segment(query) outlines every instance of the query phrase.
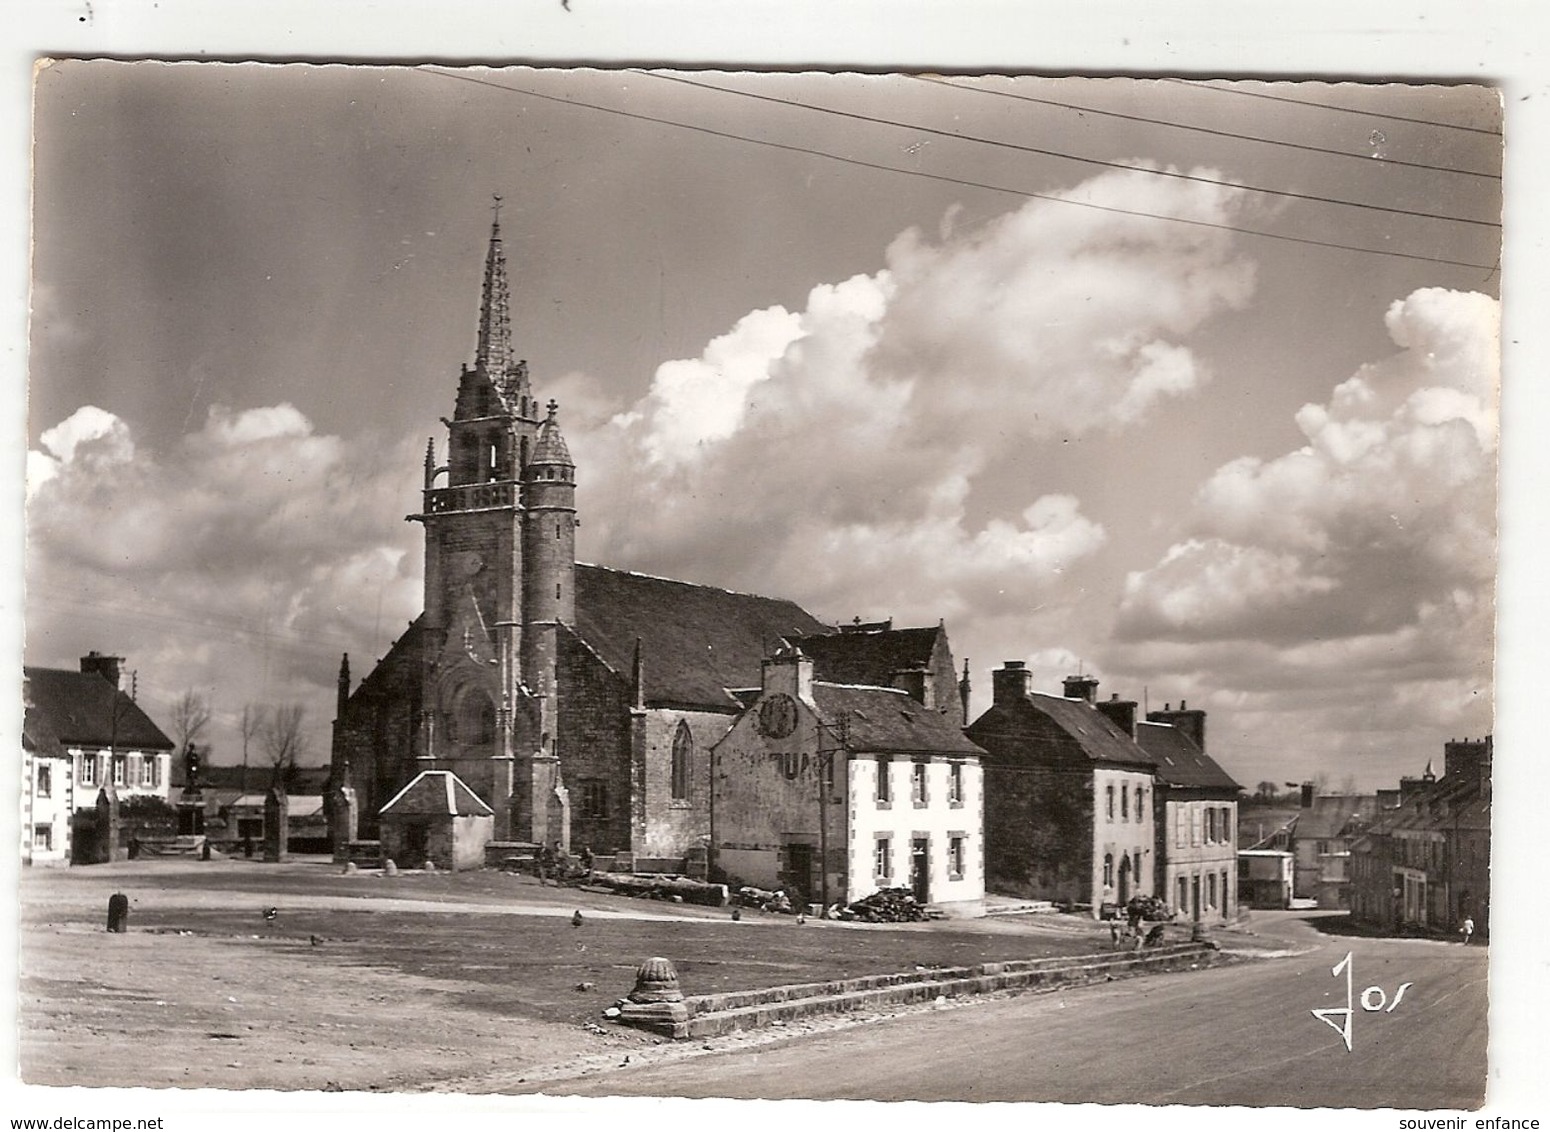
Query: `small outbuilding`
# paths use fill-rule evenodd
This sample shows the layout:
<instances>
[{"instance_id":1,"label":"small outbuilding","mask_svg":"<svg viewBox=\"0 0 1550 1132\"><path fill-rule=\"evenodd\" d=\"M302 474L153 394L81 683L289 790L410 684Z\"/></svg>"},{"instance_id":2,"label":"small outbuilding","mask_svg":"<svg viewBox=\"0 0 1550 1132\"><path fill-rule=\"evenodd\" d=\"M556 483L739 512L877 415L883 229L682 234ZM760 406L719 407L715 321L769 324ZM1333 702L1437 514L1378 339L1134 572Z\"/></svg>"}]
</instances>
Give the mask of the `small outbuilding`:
<instances>
[{"instance_id":1,"label":"small outbuilding","mask_svg":"<svg viewBox=\"0 0 1550 1132\"><path fill-rule=\"evenodd\" d=\"M421 772L378 812L383 856L405 868L419 868L431 861L436 867L451 870L477 869L483 866L486 846L493 836L494 812L454 772L442 770L429 770Z\"/></svg>"}]
</instances>

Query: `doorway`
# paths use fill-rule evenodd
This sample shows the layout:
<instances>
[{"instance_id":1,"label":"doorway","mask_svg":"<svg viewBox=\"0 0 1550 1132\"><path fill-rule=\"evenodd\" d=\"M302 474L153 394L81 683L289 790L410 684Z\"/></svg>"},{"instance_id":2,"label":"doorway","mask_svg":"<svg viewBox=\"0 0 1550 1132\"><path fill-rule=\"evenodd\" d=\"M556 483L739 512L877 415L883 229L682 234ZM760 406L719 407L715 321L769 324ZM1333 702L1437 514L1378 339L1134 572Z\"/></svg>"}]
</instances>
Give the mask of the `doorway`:
<instances>
[{"instance_id":1,"label":"doorway","mask_svg":"<svg viewBox=\"0 0 1550 1132\"><path fill-rule=\"evenodd\" d=\"M1123 907L1128 903L1131 893L1131 860L1127 853L1121 856L1118 877L1118 903Z\"/></svg>"},{"instance_id":2,"label":"doorway","mask_svg":"<svg viewBox=\"0 0 1550 1132\"><path fill-rule=\"evenodd\" d=\"M929 838L918 837L911 840L910 886L916 902L923 905L929 903Z\"/></svg>"},{"instance_id":3,"label":"doorway","mask_svg":"<svg viewBox=\"0 0 1550 1132\"><path fill-rule=\"evenodd\" d=\"M812 875L814 852L812 845L802 844L787 844L786 849L786 861L785 884L793 905L805 905L813 898L814 888Z\"/></svg>"},{"instance_id":4,"label":"doorway","mask_svg":"<svg viewBox=\"0 0 1550 1132\"><path fill-rule=\"evenodd\" d=\"M428 841L428 827L419 821L405 824L404 833L404 857L403 866L411 868L419 868L423 866L427 857Z\"/></svg>"}]
</instances>

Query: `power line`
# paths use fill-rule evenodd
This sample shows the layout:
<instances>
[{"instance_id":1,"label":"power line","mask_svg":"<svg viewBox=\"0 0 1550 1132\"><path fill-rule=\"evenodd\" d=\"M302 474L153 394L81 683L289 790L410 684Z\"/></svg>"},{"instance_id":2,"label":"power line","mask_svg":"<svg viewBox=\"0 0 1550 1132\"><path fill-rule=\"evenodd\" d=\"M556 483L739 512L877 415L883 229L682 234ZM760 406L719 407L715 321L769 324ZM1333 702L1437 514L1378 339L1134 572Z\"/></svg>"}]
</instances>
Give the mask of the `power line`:
<instances>
[{"instance_id":1,"label":"power line","mask_svg":"<svg viewBox=\"0 0 1550 1132\"><path fill-rule=\"evenodd\" d=\"M1085 106L982 86L956 82L946 78L916 75L914 80L959 90L996 96L1014 100L1067 109L1082 115L1093 115L1187 131L1360 161L1369 165L1396 166L1501 181L1501 174L1456 168L1387 157L1375 158L1370 155L1280 139L1270 138Z\"/></svg>"},{"instance_id":2,"label":"power line","mask_svg":"<svg viewBox=\"0 0 1550 1132\"><path fill-rule=\"evenodd\" d=\"M868 123L886 126L1035 155L1125 171L1135 171L1151 176L1201 183L1269 195L1423 219L1444 221L1500 229L1500 222L1458 217L1444 214L1413 210L1239 183L1168 169L1151 169L1124 162L1075 155L1056 150L972 135L806 103L792 99L723 87L678 76L635 70L636 74L701 89Z\"/></svg>"},{"instance_id":3,"label":"power line","mask_svg":"<svg viewBox=\"0 0 1550 1132\"><path fill-rule=\"evenodd\" d=\"M1028 199L1036 199L1099 211L1231 232L1268 239L1358 253L1432 263L1481 271L1491 270L1490 265L1413 253L1365 247L1240 227L1233 225L1167 215L1097 203L876 163L801 146L750 137L734 133L514 87L472 76L427 68L416 68L413 73L429 74L569 106L594 110L634 120L645 121L729 140L818 157L872 170L996 192ZM1134 167L1124 166L1128 171L1137 172Z\"/></svg>"},{"instance_id":4,"label":"power line","mask_svg":"<svg viewBox=\"0 0 1550 1132\"><path fill-rule=\"evenodd\" d=\"M1280 96L1258 91L1245 90L1238 86L1221 86L1202 81L1171 78L1166 78L1161 81L1194 88L1318 109L1403 122L1411 124L1462 131L1497 137L1501 136L1500 130L1410 117L1377 111L1363 110L1346 106Z\"/></svg>"}]
</instances>

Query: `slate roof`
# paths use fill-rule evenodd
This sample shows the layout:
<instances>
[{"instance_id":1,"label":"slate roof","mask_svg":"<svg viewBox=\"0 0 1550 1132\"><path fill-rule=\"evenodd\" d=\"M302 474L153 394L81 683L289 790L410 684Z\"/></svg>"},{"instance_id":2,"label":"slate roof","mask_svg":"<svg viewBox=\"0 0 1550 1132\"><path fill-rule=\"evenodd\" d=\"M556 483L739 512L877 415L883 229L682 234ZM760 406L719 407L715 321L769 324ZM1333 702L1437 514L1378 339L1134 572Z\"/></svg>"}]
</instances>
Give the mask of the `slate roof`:
<instances>
[{"instance_id":1,"label":"slate roof","mask_svg":"<svg viewBox=\"0 0 1550 1132\"><path fill-rule=\"evenodd\" d=\"M65 752L43 714L29 703L25 708L22 731L22 742L24 749L40 756L56 758L65 757Z\"/></svg>"},{"instance_id":2,"label":"slate roof","mask_svg":"<svg viewBox=\"0 0 1550 1132\"><path fill-rule=\"evenodd\" d=\"M117 690L102 675L65 669L25 667L24 674L32 704L43 723L64 746L107 747L112 743L123 749L170 751L175 745L127 694Z\"/></svg>"},{"instance_id":3,"label":"slate roof","mask_svg":"<svg viewBox=\"0 0 1550 1132\"><path fill-rule=\"evenodd\" d=\"M997 744L997 754L1041 765L1047 763L1068 764L1073 757L1080 763L1116 763L1153 769L1153 760L1133 738L1087 701L1032 692L1007 704L994 704L969 727L970 735L988 739L992 736L1008 742Z\"/></svg>"},{"instance_id":4,"label":"slate roof","mask_svg":"<svg viewBox=\"0 0 1550 1132\"><path fill-rule=\"evenodd\" d=\"M379 815L412 816L493 816L493 810L451 771L428 770L421 772L379 810Z\"/></svg>"},{"instance_id":5,"label":"slate roof","mask_svg":"<svg viewBox=\"0 0 1550 1132\"><path fill-rule=\"evenodd\" d=\"M836 722L843 717L846 721L846 749L861 752L979 756L985 752L968 739L947 714L927 709L902 691L889 688L843 685L815 681L813 688L814 699L826 722Z\"/></svg>"},{"instance_id":6,"label":"slate roof","mask_svg":"<svg viewBox=\"0 0 1550 1132\"><path fill-rule=\"evenodd\" d=\"M727 689L760 685L763 661L782 637L822 635L832 630L789 600L775 599L578 563L576 567L576 619L573 631L606 665L626 679L631 679L637 637L641 641L647 703L736 712L742 705Z\"/></svg>"},{"instance_id":7,"label":"slate roof","mask_svg":"<svg viewBox=\"0 0 1550 1132\"><path fill-rule=\"evenodd\" d=\"M1295 836L1299 839L1329 839L1352 835L1348 827L1354 822L1364 825L1378 816L1377 795L1337 795L1316 797L1311 807L1303 808L1296 819Z\"/></svg>"},{"instance_id":8,"label":"slate roof","mask_svg":"<svg viewBox=\"0 0 1550 1132\"><path fill-rule=\"evenodd\" d=\"M1201 750L1188 735L1173 725L1138 720L1136 738L1140 746L1156 763L1155 777L1169 786L1221 789L1236 792L1242 788L1212 759Z\"/></svg>"},{"instance_id":9,"label":"slate roof","mask_svg":"<svg viewBox=\"0 0 1550 1132\"><path fill-rule=\"evenodd\" d=\"M838 684L887 686L894 674L902 670L929 666L937 640L942 633L940 625L927 628L914 628L856 632L846 631L790 639L803 653L814 661L815 675L820 679Z\"/></svg>"}]
</instances>

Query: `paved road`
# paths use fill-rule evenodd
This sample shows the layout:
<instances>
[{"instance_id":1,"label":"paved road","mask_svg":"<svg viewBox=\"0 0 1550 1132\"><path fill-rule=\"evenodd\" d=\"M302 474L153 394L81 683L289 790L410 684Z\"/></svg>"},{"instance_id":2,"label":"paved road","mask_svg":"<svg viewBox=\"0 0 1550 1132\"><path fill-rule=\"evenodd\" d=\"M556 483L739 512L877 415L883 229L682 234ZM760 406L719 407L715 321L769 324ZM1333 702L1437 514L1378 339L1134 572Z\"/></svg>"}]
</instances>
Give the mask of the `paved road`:
<instances>
[{"instance_id":1,"label":"paved road","mask_svg":"<svg viewBox=\"0 0 1550 1132\"><path fill-rule=\"evenodd\" d=\"M1321 936L1297 918L1262 917L1255 924L1261 935L1279 936L1305 954L1046 994L999 999L819 1034L760 1048L679 1059L542 1087L548 1094L837 1099L1093 1102L1433 1109L1475 1107L1482 1101L1486 1077L1487 948L1435 942ZM1345 977L1330 974L1347 952L1352 952L1354 981L1353 1049L1309 1010L1345 1005ZM1389 1002L1404 982L1412 983L1394 1010L1363 1010L1363 988L1381 986Z\"/></svg>"}]
</instances>

